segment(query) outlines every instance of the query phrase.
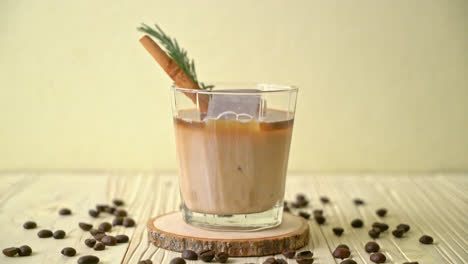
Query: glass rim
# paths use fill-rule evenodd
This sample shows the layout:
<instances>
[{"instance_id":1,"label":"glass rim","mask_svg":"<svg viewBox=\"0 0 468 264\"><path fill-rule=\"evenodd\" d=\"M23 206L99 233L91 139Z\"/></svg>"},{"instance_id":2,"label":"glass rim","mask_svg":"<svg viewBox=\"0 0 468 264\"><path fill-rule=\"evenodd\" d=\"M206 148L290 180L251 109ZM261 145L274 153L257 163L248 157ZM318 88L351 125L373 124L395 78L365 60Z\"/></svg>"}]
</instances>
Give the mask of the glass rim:
<instances>
[{"instance_id":1,"label":"glass rim","mask_svg":"<svg viewBox=\"0 0 468 264\"><path fill-rule=\"evenodd\" d=\"M245 89L248 91L243 91L240 88L239 91L235 91L211 90L184 88L177 86L174 82L171 86L171 90L178 91L186 93L199 94L212 94L235 95L256 95L270 93L298 92L298 87L294 85L288 85L268 83L246 82L213 82L212 84L222 86L247 86L262 87L266 87L270 90L265 90L253 91L253 87L251 90Z\"/></svg>"}]
</instances>

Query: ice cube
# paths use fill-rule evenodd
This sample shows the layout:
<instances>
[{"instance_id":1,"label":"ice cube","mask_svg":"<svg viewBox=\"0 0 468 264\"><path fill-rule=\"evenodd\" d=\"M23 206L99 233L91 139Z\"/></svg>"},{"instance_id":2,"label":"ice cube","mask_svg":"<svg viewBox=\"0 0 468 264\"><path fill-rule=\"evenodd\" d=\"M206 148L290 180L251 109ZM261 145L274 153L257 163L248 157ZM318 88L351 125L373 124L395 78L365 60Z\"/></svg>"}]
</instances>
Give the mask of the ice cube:
<instances>
[{"instance_id":1,"label":"ice cube","mask_svg":"<svg viewBox=\"0 0 468 264\"><path fill-rule=\"evenodd\" d=\"M252 93L260 93L261 91L257 89L231 89L227 90L222 90L222 92L243 93L241 92L249 93L248 95L228 94L213 94L209 104L206 119L236 119L244 121L242 122L247 122L254 118L256 119L260 119L262 108L262 99L260 94L256 95L252 95Z\"/></svg>"}]
</instances>

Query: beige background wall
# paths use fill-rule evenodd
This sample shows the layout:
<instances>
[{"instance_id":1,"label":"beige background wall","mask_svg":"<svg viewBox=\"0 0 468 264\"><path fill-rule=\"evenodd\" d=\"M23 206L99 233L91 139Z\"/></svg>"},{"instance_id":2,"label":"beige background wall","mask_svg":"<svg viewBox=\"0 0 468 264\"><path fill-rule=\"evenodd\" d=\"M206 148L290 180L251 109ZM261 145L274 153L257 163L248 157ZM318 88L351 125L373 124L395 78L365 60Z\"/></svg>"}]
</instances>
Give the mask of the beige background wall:
<instances>
[{"instance_id":1,"label":"beige background wall","mask_svg":"<svg viewBox=\"0 0 468 264\"><path fill-rule=\"evenodd\" d=\"M0 5L0 169L57 168L175 169L175 156L168 87L171 82L138 43L139 33L134 29L142 22L151 24L156 22L178 39L196 61L200 79L207 81L258 81L299 85L300 90L290 164L290 169L298 171L399 171L468 170L468 1L461 0L323 1L262 1L238 0L234 1L204 0L191 1L47 0L1 0Z\"/></svg>"}]
</instances>

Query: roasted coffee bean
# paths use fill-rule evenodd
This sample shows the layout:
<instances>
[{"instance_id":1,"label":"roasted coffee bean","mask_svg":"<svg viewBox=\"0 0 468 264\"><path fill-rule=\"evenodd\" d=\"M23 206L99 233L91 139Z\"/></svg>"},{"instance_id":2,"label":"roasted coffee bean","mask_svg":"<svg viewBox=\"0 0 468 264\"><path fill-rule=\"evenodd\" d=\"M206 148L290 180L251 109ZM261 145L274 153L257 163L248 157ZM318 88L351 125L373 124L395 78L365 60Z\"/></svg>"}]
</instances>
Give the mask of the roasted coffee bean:
<instances>
[{"instance_id":1,"label":"roasted coffee bean","mask_svg":"<svg viewBox=\"0 0 468 264\"><path fill-rule=\"evenodd\" d=\"M370 255L370 260L375 263L384 263L386 260L386 258L384 254L380 253L374 253Z\"/></svg>"},{"instance_id":2,"label":"roasted coffee bean","mask_svg":"<svg viewBox=\"0 0 468 264\"><path fill-rule=\"evenodd\" d=\"M405 262L402 264L419 264L419 263L415 261L416 262Z\"/></svg>"},{"instance_id":3,"label":"roasted coffee bean","mask_svg":"<svg viewBox=\"0 0 468 264\"><path fill-rule=\"evenodd\" d=\"M170 262L170 264L186 264L186 262L183 258L177 257L175 258L173 258ZM144 263L146 264L146 262Z\"/></svg>"},{"instance_id":4,"label":"roasted coffee bean","mask_svg":"<svg viewBox=\"0 0 468 264\"><path fill-rule=\"evenodd\" d=\"M100 233L104 233L105 232L96 229L92 229L89 231L92 236L94 236Z\"/></svg>"},{"instance_id":5,"label":"roasted coffee bean","mask_svg":"<svg viewBox=\"0 0 468 264\"><path fill-rule=\"evenodd\" d=\"M87 239L86 239L84 243L85 243L85 245L91 248L93 248L96 243L96 240L91 238Z\"/></svg>"},{"instance_id":6,"label":"roasted coffee bean","mask_svg":"<svg viewBox=\"0 0 468 264\"><path fill-rule=\"evenodd\" d=\"M311 250L305 250L307 251L302 251L297 254L297 257L306 258L312 258L313 256L313 252L309 251Z\"/></svg>"},{"instance_id":7,"label":"roasted coffee bean","mask_svg":"<svg viewBox=\"0 0 468 264\"><path fill-rule=\"evenodd\" d=\"M286 260L284 259L276 259L276 264L288 264Z\"/></svg>"},{"instance_id":8,"label":"roasted coffee bean","mask_svg":"<svg viewBox=\"0 0 468 264\"><path fill-rule=\"evenodd\" d=\"M376 214L380 217L385 217L387 213L387 209L383 208L379 208L381 209L376 210Z\"/></svg>"},{"instance_id":9,"label":"roasted coffee bean","mask_svg":"<svg viewBox=\"0 0 468 264\"><path fill-rule=\"evenodd\" d=\"M114 215L120 217L125 217L127 216L127 212L125 210L121 209L117 210L115 210Z\"/></svg>"},{"instance_id":10,"label":"roasted coffee bean","mask_svg":"<svg viewBox=\"0 0 468 264\"><path fill-rule=\"evenodd\" d=\"M277 264L277 262L275 258L274 257L270 257L266 259L263 263L264 264Z\"/></svg>"},{"instance_id":11,"label":"roasted coffee bean","mask_svg":"<svg viewBox=\"0 0 468 264\"><path fill-rule=\"evenodd\" d=\"M298 201L291 203L291 206L294 208L303 208L307 206L309 202L306 200L298 200Z\"/></svg>"},{"instance_id":12,"label":"roasted coffee bean","mask_svg":"<svg viewBox=\"0 0 468 264\"><path fill-rule=\"evenodd\" d=\"M349 249L343 248L336 248L333 253L332 255L336 258L344 259L349 257L350 256L350 252Z\"/></svg>"},{"instance_id":13,"label":"roasted coffee bean","mask_svg":"<svg viewBox=\"0 0 468 264\"><path fill-rule=\"evenodd\" d=\"M123 222L123 226L127 227L131 227L135 226L135 221L131 218L124 218Z\"/></svg>"},{"instance_id":14,"label":"roasted coffee bean","mask_svg":"<svg viewBox=\"0 0 468 264\"><path fill-rule=\"evenodd\" d=\"M344 248L349 250L349 247L347 245L343 244L339 244L336 248Z\"/></svg>"},{"instance_id":15,"label":"roasted coffee bean","mask_svg":"<svg viewBox=\"0 0 468 264\"><path fill-rule=\"evenodd\" d=\"M427 235L424 235L420 237L419 242L423 244L431 244L433 243L433 239L432 237Z\"/></svg>"},{"instance_id":16,"label":"roasted coffee bean","mask_svg":"<svg viewBox=\"0 0 468 264\"><path fill-rule=\"evenodd\" d=\"M314 218L316 222L320 225L324 224L326 220L325 217L324 217L321 215L315 215Z\"/></svg>"},{"instance_id":17,"label":"roasted coffee bean","mask_svg":"<svg viewBox=\"0 0 468 264\"><path fill-rule=\"evenodd\" d=\"M43 229L44 230L40 230L37 234L39 238L48 238L53 236L53 232L49 230Z\"/></svg>"},{"instance_id":18,"label":"roasted coffee bean","mask_svg":"<svg viewBox=\"0 0 468 264\"><path fill-rule=\"evenodd\" d=\"M368 231L368 233L370 237L375 239L379 237L380 236L380 232L379 230L381 229L375 230L377 229L372 229Z\"/></svg>"},{"instance_id":19,"label":"roasted coffee bean","mask_svg":"<svg viewBox=\"0 0 468 264\"><path fill-rule=\"evenodd\" d=\"M361 228L363 225L363 221L360 219L355 219L351 222L351 226L355 228Z\"/></svg>"},{"instance_id":20,"label":"roasted coffee bean","mask_svg":"<svg viewBox=\"0 0 468 264\"><path fill-rule=\"evenodd\" d=\"M113 219L112 225L114 226L123 225L123 219L124 221L123 217L117 217Z\"/></svg>"},{"instance_id":21,"label":"roasted coffee bean","mask_svg":"<svg viewBox=\"0 0 468 264\"><path fill-rule=\"evenodd\" d=\"M124 205L124 201L120 199L113 199L113 201L112 201L115 206L122 206Z\"/></svg>"},{"instance_id":22,"label":"roasted coffee bean","mask_svg":"<svg viewBox=\"0 0 468 264\"><path fill-rule=\"evenodd\" d=\"M28 245L24 245L20 247L19 246L18 252L19 256L30 256L32 253L32 249Z\"/></svg>"},{"instance_id":23,"label":"roasted coffee bean","mask_svg":"<svg viewBox=\"0 0 468 264\"><path fill-rule=\"evenodd\" d=\"M392 231L393 236L398 237L396 238L401 238L403 235L405 233L403 229L396 229Z\"/></svg>"},{"instance_id":24,"label":"roasted coffee bean","mask_svg":"<svg viewBox=\"0 0 468 264\"><path fill-rule=\"evenodd\" d=\"M299 211L299 216L303 217L305 219L309 219L310 218L310 214L302 211L300 213Z\"/></svg>"},{"instance_id":25,"label":"roasted coffee bean","mask_svg":"<svg viewBox=\"0 0 468 264\"><path fill-rule=\"evenodd\" d=\"M296 253L297 252L293 249L286 249L282 251L282 255L286 257L287 258L291 259L295 257Z\"/></svg>"},{"instance_id":26,"label":"roasted coffee bean","mask_svg":"<svg viewBox=\"0 0 468 264\"><path fill-rule=\"evenodd\" d=\"M307 200L305 195L300 193L296 195L296 201L302 201Z\"/></svg>"},{"instance_id":27,"label":"roasted coffee bean","mask_svg":"<svg viewBox=\"0 0 468 264\"><path fill-rule=\"evenodd\" d=\"M335 227L333 228L332 229L333 233L337 236L341 236L343 234L344 230L343 228L339 227Z\"/></svg>"},{"instance_id":28,"label":"roasted coffee bean","mask_svg":"<svg viewBox=\"0 0 468 264\"><path fill-rule=\"evenodd\" d=\"M111 224L107 222L104 222L100 224L98 228L99 231L106 232L110 231L112 229L112 225Z\"/></svg>"},{"instance_id":29,"label":"roasted coffee bean","mask_svg":"<svg viewBox=\"0 0 468 264\"><path fill-rule=\"evenodd\" d=\"M228 253L224 252L219 252L215 254L215 260L220 263L224 263L227 262L227 261L229 257Z\"/></svg>"},{"instance_id":30,"label":"roasted coffee bean","mask_svg":"<svg viewBox=\"0 0 468 264\"><path fill-rule=\"evenodd\" d=\"M313 210L314 217L316 215L323 215L323 210L319 209L317 209Z\"/></svg>"},{"instance_id":31,"label":"roasted coffee bean","mask_svg":"<svg viewBox=\"0 0 468 264\"><path fill-rule=\"evenodd\" d=\"M106 246L105 245L105 244L101 242L97 242L94 246L93 249L96 251L100 251L104 250Z\"/></svg>"},{"instance_id":32,"label":"roasted coffee bean","mask_svg":"<svg viewBox=\"0 0 468 264\"><path fill-rule=\"evenodd\" d=\"M410 226L406 224L400 224L395 228L398 229L402 229L405 233L409 231L410 230Z\"/></svg>"},{"instance_id":33,"label":"roasted coffee bean","mask_svg":"<svg viewBox=\"0 0 468 264\"><path fill-rule=\"evenodd\" d=\"M83 231L90 231L92 229L93 225L86 223L81 222L80 221L79 226Z\"/></svg>"},{"instance_id":34,"label":"roasted coffee bean","mask_svg":"<svg viewBox=\"0 0 468 264\"><path fill-rule=\"evenodd\" d=\"M206 262L210 262L215 256L215 251L211 250L206 250L201 252L200 251L199 257L202 261Z\"/></svg>"},{"instance_id":35,"label":"roasted coffee bean","mask_svg":"<svg viewBox=\"0 0 468 264\"><path fill-rule=\"evenodd\" d=\"M105 212L106 208L109 208L109 206L104 204L99 204L97 205L96 206L96 210L100 212Z\"/></svg>"},{"instance_id":36,"label":"roasted coffee bean","mask_svg":"<svg viewBox=\"0 0 468 264\"><path fill-rule=\"evenodd\" d=\"M117 241L117 243L127 243L129 241L129 237L126 235L118 235L115 237Z\"/></svg>"},{"instance_id":37,"label":"roasted coffee bean","mask_svg":"<svg viewBox=\"0 0 468 264\"><path fill-rule=\"evenodd\" d=\"M329 198L325 196L321 196L323 197L320 197L320 201L324 204L326 204L330 202Z\"/></svg>"},{"instance_id":38,"label":"roasted coffee bean","mask_svg":"<svg viewBox=\"0 0 468 264\"><path fill-rule=\"evenodd\" d=\"M98 217L100 213L99 212L99 211L92 209L91 208L88 212L91 217L96 218Z\"/></svg>"},{"instance_id":39,"label":"roasted coffee bean","mask_svg":"<svg viewBox=\"0 0 468 264\"><path fill-rule=\"evenodd\" d=\"M378 228L382 231L381 232L387 231L385 230L388 230L389 226L388 225L384 223L374 222L372 225L373 228Z\"/></svg>"},{"instance_id":40,"label":"roasted coffee bean","mask_svg":"<svg viewBox=\"0 0 468 264\"><path fill-rule=\"evenodd\" d=\"M375 242L369 242L365 244L365 251L368 253L374 253L379 251L380 250L380 246Z\"/></svg>"},{"instance_id":41,"label":"roasted coffee bean","mask_svg":"<svg viewBox=\"0 0 468 264\"><path fill-rule=\"evenodd\" d=\"M362 199L358 198L357 198L353 200L354 204L357 205L364 205L365 203Z\"/></svg>"},{"instance_id":42,"label":"roasted coffee bean","mask_svg":"<svg viewBox=\"0 0 468 264\"><path fill-rule=\"evenodd\" d=\"M108 207L104 209L104 212L111 214L115 214L116 210L116 208L114 207Z\"/></svg>"},{"instance_id":43,"label":"roasted coffee bean","mask_svg":"<svg viewBox=\"0 0 468 264\"><path fill-rule=\"evenodd\" d=\"M349 259L343 261L339 264L357 264L357 262L353 260Z\"/></svg>"},{"instance_id":44,"label":"roasted coffee bean","mask_svg":"<svg viewBox=\"0 0 468 264\"><path fill-rule=\"evenodd\" d=\"M66 234L65 231L61 230L58 230L53 233L53 237L56 239L62 239L64 238Z\"/></svg>"},{"instance_id":45,"label":"roasted coffee bean","mask_svg":"<svg viewBox=\"0 0 468 264\"><path fill-rule=\"evenodd\" d=\"M28 221L24 223L23 226L26 229L33 229L37 227L37 224L35 222L31 221Z\"/></svg>"},{"instance_id":46,"label":"roasted coffee bean","mask_svg":"<svg viewBox=\"0 0 468 264\"><path fill-rule=\"evenodd\" d=\"M9 247L11 248L6 248L2 250L2 251L5 256L12 257L19 253L19 248L13 247Z\"/></svg>"},{"instance_id":47,"label":"roasted coffee bean","mask_svg":"<svg viewBox=\"0 0 468 264\"><path fill-rule=\"evenodd\" d=\"M96 264L100 261L98 257L91 255L87 255L79 258L77 262L79 264Z\"/></svg>"},{"instance_id":48,"label":"roasted coffee bean","mask_svg":"<svg viewBox=\"0 0 468 264\"><path fill-rule=\"evenodd\" d=\"M117 244L117 239L113 236L106 235L108 236L104 236L101 240L101 242L105 244L107 246L113 246Z\"/></svg>"},{"instance_id":49,"label":"roasted coffee bean","mask_svg":"<svg viewBox=\"0 0 468 264\"><path fill-rule=\"evenodd\" d=\"M62 215L70 215L72 213L70 209L66 208L63 208L59 210L59 214Z\"/></svg>"},{"instance_id":50,"label":"roasted coffee bean","mask_svg":"<svg viewBox=\"0 0 468 264\"><path fill-rule=\"evenodd\" d=\"M314 260L313 258L307 258L297 257L296 260L297 263L300 264L312 264Z\"/></svg>"},{"instance_id":51,"label":"roasted coffee bean","mask_svg":"<svg viewBox=\"0 0 468 264\"><path fill-rule=\"evenodd\" d=\"M197 253L191 250L184 250L182 253L182 258L189 260L197 260L198 258L198 257Z\"/></svg>"},{"instance_id":52,"label":"roasted coffee bean","mask_svg":"<svg viewBox=\"0 0 468 264\"><path fill-rule=\"evenodd\" d=\"M149 259L145 260L143 260L138 262L138 264L153 264L153 262Z\"/></svg>"},{"instance_id":53,"label":"roasted coffee bean","mask_svg":"<svg viewBox=\"0 0 468 264\"><path fill-rule=\"evenodd\" d=\"M70 247L65 247L67 248L63 248L61 252L62 255L63 253L63 255L71 257L76 255L76 250L74 248Z\"/></svg>"},{"instance_id":54,"label":"roasted coffee bean","mask_svg":"<svg viewBox=\"0 0 468 264\"><path fill-rule=\"evenodd\" d=\"M97 233L94 237L97 241L101 241L106 235L105 233Z\"/></svg>"}]
</instances>

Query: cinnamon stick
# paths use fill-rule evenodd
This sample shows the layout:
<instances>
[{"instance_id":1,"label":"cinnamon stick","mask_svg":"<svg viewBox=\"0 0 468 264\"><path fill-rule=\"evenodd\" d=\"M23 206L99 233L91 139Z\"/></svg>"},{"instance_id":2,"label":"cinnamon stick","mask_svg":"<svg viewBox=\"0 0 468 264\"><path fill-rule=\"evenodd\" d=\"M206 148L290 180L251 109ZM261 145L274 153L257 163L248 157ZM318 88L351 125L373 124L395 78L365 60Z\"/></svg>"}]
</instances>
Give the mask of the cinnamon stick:
<instances>
[{"instance_id":1,"label":"cinnamon stick","mask_svg":"<svg viewBox=\"0 0 468 264\"><path fill-rule=\"evenodd\" d=\"M169 76L174 82L177 86L183 88L196 89L201 90L198 86L177 64L177 63L164 52L155 41L153 41L148 35L144 35L139 41L143 46L163 69ZM198 94L198 102L201 112L207 112L209 100L207 96L202 94ZM186 95L197 105L197 93L188 93L183 93Z\"/></svg>"}]
</instances>

